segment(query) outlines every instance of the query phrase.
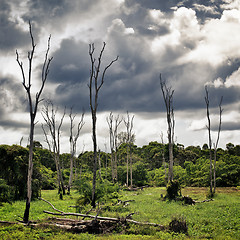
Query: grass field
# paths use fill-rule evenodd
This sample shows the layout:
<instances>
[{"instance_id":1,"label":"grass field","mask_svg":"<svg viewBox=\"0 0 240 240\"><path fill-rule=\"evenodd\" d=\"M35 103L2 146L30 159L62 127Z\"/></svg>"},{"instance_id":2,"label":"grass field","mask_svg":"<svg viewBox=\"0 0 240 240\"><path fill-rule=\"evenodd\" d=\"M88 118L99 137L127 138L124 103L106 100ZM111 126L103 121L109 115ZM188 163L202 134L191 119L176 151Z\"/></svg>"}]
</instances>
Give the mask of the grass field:
<instances>
[{"instance_id":1,"label":"grass field","mask_svg":"<svg viewBox=\"0 0 240 240\"><path fill-rule=\"evenodd\" d=\"M154 231L150 228L143 228L132 225L128 231L128 235L113 234L111 235L99 236L87 234L73 234L64 232L51 228L37 229L20 225L2 225L0 228L0 239L218 239L222 240L229 239L240 239L240 191L235 188L221 188L217 189L217 193L213 201L194 204L196 205L184 205L180 202L161 201L161 194L165 196L165 188L146 188L143 190L122 192L121 200L135 200L129 204L126 208L121 208L116 212L110 210L100 212L101 216L117 217L126 216L130 213L134 212L133 219L142 222L149 222L168 225L172 218L181 216L186 219L188 227L188 235L175 233L164 231ZM66 212L74 212L74 208L69 206L75 205L78 195L75 191L69 196L65 196L63 200L59 200L56 191L42 191L42 197L52 203L56 208ZM0 220L5 221L13 221L20 220L23 214L25 205L25 201L18 201L12 204L7 203L0 207ZM40 200L31 202L30 220L40 220L50 217L42 211L44 210L54 211L50 205ZM194 199L200 201L205 199L208 191L206 188L185 188L181 190L184 196L189 195Z\"/></svg>"}]
</instances>

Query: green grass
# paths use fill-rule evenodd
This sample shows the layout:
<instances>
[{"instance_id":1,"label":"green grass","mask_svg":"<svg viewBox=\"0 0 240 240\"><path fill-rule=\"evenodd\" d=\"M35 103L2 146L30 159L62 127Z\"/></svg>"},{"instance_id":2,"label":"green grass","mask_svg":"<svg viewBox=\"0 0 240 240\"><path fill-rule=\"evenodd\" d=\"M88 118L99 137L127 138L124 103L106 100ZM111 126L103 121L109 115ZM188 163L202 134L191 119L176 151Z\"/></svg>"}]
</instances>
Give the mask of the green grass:
<instances>
[{"instance_id":1,"label":"green grass","mask_svg":"<svg viewBox=\"0 0 240 240\"><path fill-rule=\"evenodd\" d=\"M161 224L168 225L171 220L174 216L181 216L186 219L188 227L188 235L171 233L164 231L157 232L150 228L137 227L133 224L128 231L129 234L133 233L138 234L148 234L146 235L123 235L117 234L102 236L98 236L87 234L77 234L65 233L52 229L35 229L24 227L20 225L2 226L0 229L0 239L218 239L240 239L240 191L233 188L224 188L218 189L213 201L202 203L198 203L192 206L184 205L180 202L161 201L161 194L165 196L165 188L147 188L142 191L126 192L122 193L121 200L136 200L129 204L126 208L118 209L118 212L108 211L101 212L100 215L114 217L125 216L134 211L133 219L142 222L151 222ZM75 204L78 195L75 191L69 196L64 196L64 200L59 200L56 191L42 191L42 197L52 203L56 208L66 212L74 212L74 208L68 207ZM25 205L25 201L18 201L12 204L7 203L0 207L0 220L11 221L15 221L23 215ZM49 204L39 200L31 202L30 220L37 220L46 218L51 216L44 214L43 210L54 211ZM200 201L205 199L208 191L206 188L184 188L181 194L190 196L194 199Z\"/></svg>"}]
</instances>

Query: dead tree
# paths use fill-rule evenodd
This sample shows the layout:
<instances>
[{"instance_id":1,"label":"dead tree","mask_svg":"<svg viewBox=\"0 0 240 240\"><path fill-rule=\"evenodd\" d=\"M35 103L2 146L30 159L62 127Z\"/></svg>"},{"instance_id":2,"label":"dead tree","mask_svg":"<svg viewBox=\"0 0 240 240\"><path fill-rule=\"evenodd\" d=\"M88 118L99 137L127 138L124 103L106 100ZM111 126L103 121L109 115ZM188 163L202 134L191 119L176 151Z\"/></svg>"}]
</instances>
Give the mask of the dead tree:
<instances>
[{"instance_id":1,"label":"dead tree","mask_svg":"<svg viewBox=\"0 0 240 240\"><path fill-rule=\"evenodd\" d=\"M28 53L28 69L27 73L25 72L22 61L20 61L18 52L16 49L16 60L20 68L22 76L23 82L22 81L23 86L27 93L28 101L29 106L30 120L29 151L28 171L27 184L27 193L26 206L23 219L24 223L29 221L29 216L30 206L32 194L32 184L33 162L33 150L34 136L35 120L38 109L38 106L42 99L40 98L44 88L49 72L50 64L53 59L48 57L50 48L50 42L51 36L49 36L47 49L44 60L41 72L41 83L39 91L35 94L35 102L32 98L32 91L31 93L32 81L33 59L34 57L36 44L35 43L32 31L32 26L29 20L29 30L31 41L31 45L32 49Z\"/></svg>"},{"instance_id":2,"label":"dead tree","mask_svg":"<svg viewBox=\"0 0 240 240\"><path fill-rule=\"evenodd\" d=\"M161 138L162 146L163 148L161 148L161 151L163 162L165 174L165 185L167 185L168 178L167 175L167 170L165 156L164 149L164 145L163 134L162 131L160 136Z\"/></svg>"},{"instance_id":3,"label":"dead tree","mask_svg":"<svg viewBox=\"0 0 240 240\"><path fill-rule=\"evenodd\" d=\"M209 157L210 159L209 158L210 163L209 174L210 190L210 194L213 195L213 185L212 168L212 145L211 128L211 122L209 110L209 93L207 87L208 86L205 86L205 90L206 94L205 99L206 107L207 113L206 111L208 123L206 127L207 127L208 132L209 146Z\"/></svg>"},{"instance_id":4,"label":"dead tree","mask_svg":"<svg viewBox=\"0 0 240 240\"><path fill-rule=\"evenodd\" d=\"M212 163L212 146L211 127L211 122L209 108L209 92L207 88L207 86L205 86L205 90L206 94L205 99L207 111L207 118L208 122L207 126L206 126L208 130L209 146L209 150L210 164L209 173L210 189L210 193L212 196L215 192L216 188L216 165L217 151L217 147L219 142L221 129L222 119L222 114L223 110L221 106L222 106L222 103L223 97L221 97L219 105L219 124L217 138L216 143L213 143L214 149L214 165ZM213 165L213 169L212 170L212 165Z\"/></svg>"},{"instance_id":5,"label":"dead tree","mask_svg":"<svg viewBox=\"0 0 240 240\"><path fill-rule=\"evenodd\" d=\"M99 177L100 181L102 181L102 177L101 168L101 151L99 148L98 153L98 159L99 173Z\"/></svg>"},{"instance_id":6,"label":"dead tree","mask_svg":"<svg viewBox=\"0 0 240 240\"><path fill-rule=\"evenodd\" d=\"M223 113L222 105L223 95L220 100L219 107L219 122L218 131L216 143L214 145L214 161L213 176L214 188L213 192L215 193L216 187L216 167L217 153L217 149L220 137L221 128L222 122L222 111Z\"/></svg>"},{"instance_id":7,"label":"dead tree","mask_svg":"<svg viewBox=\"0 0 240 240\"><path fill-rule=\"evenodd\" d=\"M94 44L89 44L89 53L91 64L90 75L88 87L89 87L90 106L92 117L92 136L94 152L93 175L92 199L92 207L94 208L96 207L95 196L96 181L97 161L97 142L96 127L97 117L98 97L99 91L103 85L106 72L110 68L112 64L118 60L118 57L114 60L109 63L104 69L101 75L101 72L100 74L102 59L103 53L105 49L106 43L104 42L100 53L97 62L93 55L94 55L95 49Z\"/></svg>"},{"instance_id":8,"label":"dead tree","mask_svg":"<svg viewBox=\"0 0 240 240\"><path fill-rule=\"evenodd\" d=\"M171 85L169 88L166 84L166 81L162 79L161 74L160 75L160 84L164 101L166 109L167 115L167 119L168 129L167 133L168 137L169 153L169 167L168 178L168 182L173 180L173 154L174 136L175 121L174 118L173 99L174 89L173 91Z\"/></svg>"},{"instance_id":9,"label":"dead tree","mask_svg":"<svg viewBox=\"0 0 240 240\"><path fill-rule=\"evenodd\" d=\"M61 129L65 115L65 108L63 114L61 118L60 119L59 124L56 118L56 115L58 111L57 107L55 110L53 103L51 102L47 102L44 107L42 111L42 116L44 120L50 136L48 136L48 133L43 124L42 123L42 128L45 136L45 140L48 145L48 147L54 159L56 166L58 180L58 184L59 190L58 192L60 196L60 199L62 199L62 195L65 195L64 181L63 180L62 171L60 161L60 141ZM49 108L50 105L50 110Z\"/></svg>"},{"instance_id":10,"label":"dead tree","mask_svg":"<svg viewBox=\"0 0 240 240\"><path fill-rule=\"evenodd\" d=\"M127 145L127 167L126 184L128 188L129 182L129 161L130 163L130 181L131 187L133 186L132 175L132 155L131 146L134 141L134 134L132 132L133 127L133 123L134 115L130 118L128 111L127 113L127 117L128 118L124 119L124 123L126 127L127 133L126 139Z\"/></svg>"},{"instance_id":11,"label":"dead tree","mask_svg":"<svg viewBox=\"0 0 240 240\"><path fill-rule=\"evenodd\" d=\"M70 173L68 187L68 194L70 194L70 190L72 185L73 177L73 165L76 152L76 148L77 142L78 139L82 128L84 124L85 124L83 120L84 118L84 113L82 113L81 117L77 125L77 127L74 135L74 120L76 116L72 114L72 109L71 107L69 116L70 120L70 136L69 140L70 144Z\"/></svg>"},{"instance_id":12,"label":"dead tree","mask_svg":"<svg viewBox=\"0 0 240 240\"><path fill-rule=\"evenodd\" d=\"M118 142L118 128L121 123L123 119L118 115L117 115L114 120L114 117L111 111L109 117L107 117L107 121L109 128L110 143L111 155L111 164L112 176L112 180L113 182L117 181L117 160Z\"/></svg>"}]
</instances>

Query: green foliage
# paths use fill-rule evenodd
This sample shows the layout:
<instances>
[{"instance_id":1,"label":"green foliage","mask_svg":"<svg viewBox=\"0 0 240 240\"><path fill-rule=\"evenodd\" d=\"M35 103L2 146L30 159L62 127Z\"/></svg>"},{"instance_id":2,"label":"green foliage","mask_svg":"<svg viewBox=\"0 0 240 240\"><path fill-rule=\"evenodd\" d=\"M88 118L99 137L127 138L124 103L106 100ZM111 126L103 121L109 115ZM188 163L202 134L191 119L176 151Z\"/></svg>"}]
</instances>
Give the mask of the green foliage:
<instances>
[{"instance_id":1,"label":"green foliage","mask_svg":"<svg viewBox=\"0 0 240 240\"><path fill-rule=\"evenodd\" d=\"M56 171L56 165L54 161L53 156L49 150L48 149L38 148L34 148L34 155L37 160L38 158L39 163L47 168L51 169L52 171Z\"/></svg>"},{"instance_id":2,"label":"green foliage","mask_svg":"<svg viewBox=\"0 0 240 240\"><path fill-rule=\"evenodd\" d=\"M147 168L146 164L140 163L142 162L138 162L133 165L133 184L137 186L143 186L147 184L148 182L148 175Z\"/></svg>"},{"instance_id":3,"label":"green foliage","mask_svg":"<svg viewBox=\"0 0 240 240\"><path fill-rule=\"evenodd\" d=\"M27 173L28 153L28 149L15 145L10 146L6 145L0 145L0 178L4 179L6 184L14 188L12 192L11 193L11 199L14 200L23 199L26 195L26 185Z\"/></svg>"},{"instance_id":4,"label":"green foliage","mask_svg":"<svg viewBox=\"0 0 240 240\"><path fill-rule=\"evenodd\" d=\"M3 179L0 179L0 205L1 207L1 203L4 202L9 202L13 199L11 199L12 192L12 188L5 183L7 182Z\"/></svg>"},{"instance_id":5,"label":"green foliage","mask_svg":"<svg viewBox=\"0 0 240 240\"><path fill-rule=\"evenodd\" d=\"M41 189L48 190L52 190L56 188L57 186L56 181L57 183L57 176L56 172L54 172L50 169L44 166L41 166L40 170L41 180L40 178L41 182Z\"/></svg>"},{"instance_id":6,"label":"green foliage","mask_svg":"<svg viewBox=\"0 0 240 240\"><path fill-rule=\"evenodd\" d=\"M96 186L95 192L96 202L105 202L112 199L117 199L119 196L118 191L119 193L119 186L108 181L108 180L104 180L102 181L97 183ZM80 195L76 202L77 208L78 211L82 211L85 205L89 205L91 203L92 195L92 183L89 181L81 181L75 183L79 183L78 184L77 188Z\"/></svg>"},{"instance_id":7,"label":"green foliage","mask_svg":"<svg viewBox=\"0 0 240 240\"><path fill-rule=\"evenodd\" d=\"M152 180L150 183L150 185L155 186L165 186L166 184L165 174L165 170L164 167L161 167L161 168L153 170L149 172L149 179L153 179Z\"/></svg>"}]
</instances>

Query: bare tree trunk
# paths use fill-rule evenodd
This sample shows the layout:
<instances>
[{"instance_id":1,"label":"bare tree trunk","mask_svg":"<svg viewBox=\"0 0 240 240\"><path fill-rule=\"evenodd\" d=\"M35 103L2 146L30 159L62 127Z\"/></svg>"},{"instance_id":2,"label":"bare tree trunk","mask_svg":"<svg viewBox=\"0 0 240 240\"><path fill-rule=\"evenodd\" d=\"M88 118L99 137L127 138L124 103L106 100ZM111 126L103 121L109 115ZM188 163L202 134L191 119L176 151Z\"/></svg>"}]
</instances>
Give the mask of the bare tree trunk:
<instances>
[{"instance_id":1,"label":"bare tree trunk","mask_svg":"<svg viewBox=\"0 0 240 240\"><path fill-rule=\"evenodd\" d=\"M76 116L77 115L72 115L72 108L71 108L69 116L70 120L70 139L69 137L70 145L70 155L71 153L70 160L70 174L68 186L68 194L70 194L70 190L72 185L73 177L73 165L75 157L76 152L76 148L78 137L79 139L80 132L84 124L85 124L83 120L84 116L84 114L83 112L79 122L78 123L75 135L73 132L74 130L74 120Z\"/></svg>"},{"instance_id":2,"label":"bare tree trunk","mask_svg":"<svg viewBox=\"0 0 240 240\"><path fill-rule=\"evenodd\" d=\"M127 173L125 174L127 174L126 177L126 185L128 188L129 184L129 146L127 146L127 159L126 166L127 170L126 168Z\"/></svg>"},{"instance_id":3,"label":"bare tree trunk","mask_svg":"<svg viewBox=\"0 0 240 240\"><path fill-rule=\"evenodd\" d=\"M163 96L167 114L167 119L168 129L167 133L168 133L169 155L169 167L168 178L168 182L173 180L173 154L174 136L174 132L175 124L173 106L173 97L174 91L171 87L167 87L166 84L166 83L162 78L160 73L160 84Z\"/></svg>"},{"instance_id":4,"label":"bare tree trunk","mask_svg":"<svg viewBox=\"0 0 240 240\"><path fill-rule=\"evenodd\" d=\"M222 106L222 102L223 98L222 96L219 104L219 122L218 133L217 137L216 144L214 144L214 165L213 174L214 188L213 193L215 193L216 189L216 168L217 152L217 147L219 142L221 129L222 119L222 114L223 110L221 106Z\"/></svg>"},{"instance_id":5,"label":"bare tree trunk","mask_svg":"<svg viewBox=\"0 0 240 240\"><path fill-rule=\"evenodd\" d=\"M107 116L107 121L109 128L110 141L111 157L112 178L112 181L115 182L117 181L117 161L118 143L117 141L118 137L118 128L121 123L123 119L120 119L118 114L115 118L115 124L113 124L113 116L112 111L109 116L108 118Z\"/></svg>"},{"instance_id":6,"label":"bare tree trunk","mask_svg":"<svg viewBox=\"0 0 240 240\"><path fill-rule=\"evenodd\" d=\"M114 156L114 172L115 180L117 183L118 179L118 149L116 148Z\"/></svg>"},{"instance_id":7,"label":"bare tree trunk","mask_svg":"<svg viewBox=\"0 0 240 240\"><path fill-rule=\"evenodd\" d=\"M36 44L35 44L33 35L31 22L29 20L29 30L31 41L32 50L28 52L28 58L29 66L27 76L28 76L26 80L26 75L23 67L23 63L19 59L19 55L17 50L16 53L16 60L20 68L22 75L23 82L22 83L27 93L29 106L30 120L30 133L29 137L30 141L29 152L28 171L27 184L27 191L26 206L23 219L24 222L29 222L29 218L30 206L32 194L32 184L33 162L33 153L34 135L35 119L37 112L38 108L38 104L39 104L41 100L40 98L42 93L48 76L50 64L53 58L48 58L50 47L50 42L51 36L49 37L47 50L45 56L44 62L42 67L41 82L40 90L36 93L35 98L35 105L32 99L31 91L32 81L32 67Z\"/></svg>"},{"instance_id":8,"label":"bare tree trunk","mask_svg":"<svg viewBox=\"0 0 240 240\"><path fill-rule=\"evenodd\" d=\"M163 134L162 131L160 137L161 135L162 146L163 144L163 149L161 150L163 162L165 173L165 187L167 184L168 180L167 171L165 158L164 149L164 145Z\"/></svg>"},{"instance_id":9,"label":"bare tree trunk","mask_svg":"<svg viewBox=\"0 0 240 240\"><path fill-rule=\"evenodd\" d=\"M109 140L111 152L111 166L112 178L112 182L114 182L114 175L115 177L114 170L114 143L113 128L113 115L111 111L109 117L106 118L109 128Z\"/></svg>"},{"instance_id":10,"label":"bare tree trunk","mask_svg":"<svg viewBox=\"0 0 240 240\"><path fill-rule=\"evenodd\" d=\"M173 144L171 143L169 143L169 169L168 182L171 181L173 181Z\"/></svg>"},{"instance_id":11,"label":"bare tree trunk","mask_svg":"<svg viewBox=\"0 0 240 240\"><path fill-rule=\"evenodd\" d=\"M101 162L100 149L99 151L98 158L99 172L99 177L102 182L101 168Z\"/></svg>"},{"instance_id":12,"label":"bare tree trunk","mask_svg":"<svg viewBox=\"0 0 240 240\"><path fill-rule=\"evenodd\" d=\"M47 102L44 109L42 111L42 115L45 122L49 130L50 134L51 141L49 140L48 135L42 124L42 128L45 136L45 139L48 145L49 149L53 156L55 161L58 178L59 189L60 199L62 199L62 195L65 195L64 181L63 181L61 165L60 164L60 135L61 129L65 115L65 108L63 114L57 127L57 123L56 118L57 109L54 109L54 106L52 102ZM51 107L50 111L49 109L49 104Z\"/></svg>"},{"instance_id":13,"label":"bare tree trunk","mask_svg":"<svg viewBox=\"0 0 240 240\"><path fill-rule=\"evenodd\" d=\"M130 120L130 117L128 111L127 113L127 119L124 119L124 123L126 127L127 133L127 140L126 138L127 146L127 172L126 181L127 187L129 184L129 162L130 164L130 180L131 188L133 184L132 177L133 179L132 172L132 161L131 148L131 144L134 143L134 134L132 133L133 125L134 114Z\"/></svg>"},{"instance_id":14,"label":"bare tree trunk","mask_svg":"<svg viewBox=\"0 0 240 240\"><path fill-rule=\"evenodd\" d=\"M105 159L106 157L105 162L105 166L106 172L105 179L107 179L108 173L107 174L108 162L108 156L105 150L106 155L105 153Z\"/></svg>"},{"instance_id":15,"label":"bare tree trunk","mask_svg":"<svg viewBox=\"0 0 240 240\"><path fill-rule=\"evenodd\" d=\"M94 157L93 175L92 198L92 207L95 208L96 206L96 197L95 195L96 183L97 159L97 143L96 130L96 126L97 116L96 118L98 103L98 95L99 91L103 85L106 72L111 65L118 60L118 57L114 60L110 62L110 64L105 67L102 73L102 76L99 75L100 73L102 58L103 53L105 49L106 44L104 41L102 49L98 58L98 62L96 64L96 60L93 55L95 50L94 44L90 44L89 47L89 54L91 63L90 76L88 87L89 87L90 107L92 115L92 137L93 141ZM99 84L99 76L101 79Z\"/></svg>"},{"instance_id":16,"label":"bare tree trunk","mask_svg":"<svg viewBox=\"0 0 240 240\"><path fill-rule=\"evenodd\" d=\"M211 129L211 123L209 111L209 99L207 86L205 86L206 97L205 98L206 105L207 111L207 115L208 125L207 125L209 141L209 150L210 164L209 175L210 189L210 193L212 196L213 192L213 181L212 164L212 146Z\"/></svg>"},{"instance_id":17,"label":"bare tree trunk","mask_svg":"<svg viewBox=\"0 0 240 240\"><path fill-rule=\"evenodd\" d=\"M95 208L96 208L96 198L95 194L96 188L96 179L97 163L97 147L96 130L96 110L95 112L94 110L92 119L93 123L93 140L94 154L94 158L93 175L93 182L92 186L93 184L92 195L92 207Z\"/></svg>"},{"instance_id":18,"label":"bare tree trunk","mask_svg":"<svg viewBox=\"0 0 240 240\"><path fill-rule=\"evenodd\" d=\"M130 180L131 188L133 185L133 178L132 165L132 152L130 149Z\"/></svg>"},{"instance_id":19,"label":"bare tree trunk","mask_svg":"<svg viewBox=\"0 0 240 240\"><path fill-rule=\"evenodd\" d=\"M30 139L29 156L28 170L27 185L27 194L26 205L23 220L24 222L28 222L29 220L30 205L31 201L32 193L32 183L33 165L33 146L34 128L34 118L33 121L31 116L31 122L30 135Z\"/></svg>"}]
</instances>

